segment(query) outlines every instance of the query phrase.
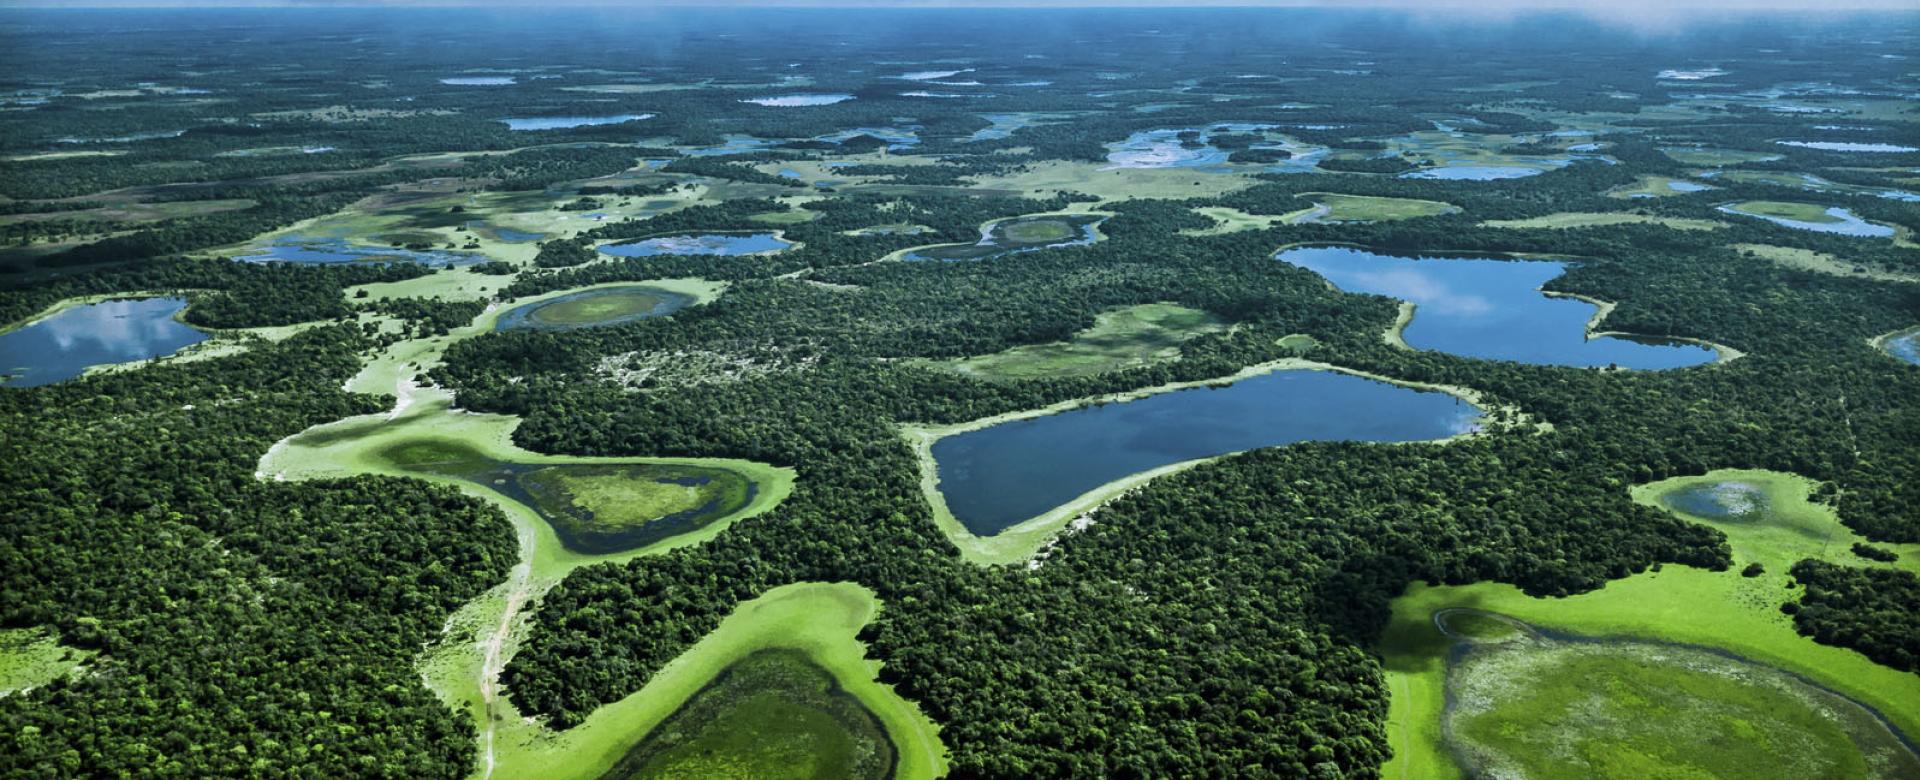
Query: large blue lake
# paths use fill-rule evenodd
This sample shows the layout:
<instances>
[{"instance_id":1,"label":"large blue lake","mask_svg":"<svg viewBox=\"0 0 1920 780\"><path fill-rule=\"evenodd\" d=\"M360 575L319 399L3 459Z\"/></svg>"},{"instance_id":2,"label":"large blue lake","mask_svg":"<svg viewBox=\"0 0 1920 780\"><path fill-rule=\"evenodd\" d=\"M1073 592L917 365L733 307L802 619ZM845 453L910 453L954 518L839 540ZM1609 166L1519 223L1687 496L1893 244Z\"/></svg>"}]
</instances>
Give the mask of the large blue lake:
<instances>
[{"instance_id":1,"label":"large blue lake","mask_svg":"<svg viewBox=\"0 0 1920 780\"><path fill-rule=\"evenodd\" d=\"M180 296L109 301L73 307L0 336L0 386L19 387L43 385L79 376L92 366L129 362L167 355L208 338L207 334L173 319L188 303Z\"/></svg>"},{"instance_id":2,"label":"large blue lake","mask_svg":"<svg viewBox=\"0 0 1920 780\"><path fill-rule=\"evenodd\" d=\"M1004 423L941 438L932 445L942 495L952 513L973 535L989 536L1058 507L1095 488L1130 475L1189 460L1302 441L1337 440L1396 442L1439 439L1472 430L1481 410L1449 394L1414 389L1333 372L1288 369L1241 380L1223 388L1197 387Z\"/></svg>"},{"instance_id":3,"label":"large blue lake","mask_svg":"<svg viewBox=\"0 0 1920 780\"><path fill-rule=\"evenodd\" d=\"M1412 258L1341 247L1309 247L1282 251L1277 259L1317 272L1343 290L1389 296L1416 304L1414 316L1402 334L1408 346L1477 358L1508 360L1545 365L1663 369L1712 363L1717 357L1715 350L1692 344L1661 344L1609 336L1587 338L1587 326L1598 307L1581 300L1543 295L1539 287L1565 272L1564 263L1473 258Z\"/></svg>"}]
</instances>

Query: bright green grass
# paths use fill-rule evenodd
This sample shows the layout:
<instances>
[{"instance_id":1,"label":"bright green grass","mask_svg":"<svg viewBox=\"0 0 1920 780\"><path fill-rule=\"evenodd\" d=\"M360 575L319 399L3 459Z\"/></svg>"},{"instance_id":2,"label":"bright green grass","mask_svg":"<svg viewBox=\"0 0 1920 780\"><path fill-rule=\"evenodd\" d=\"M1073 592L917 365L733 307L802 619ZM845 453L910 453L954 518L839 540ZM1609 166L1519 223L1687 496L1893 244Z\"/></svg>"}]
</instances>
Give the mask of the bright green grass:
<instances>
[{"instance_id":1,"label":"bright green grass","mask_svg":"<svg viewBox=\"0 0 1920 780\"><path fill-rule=\"evenodd\" d=\"M1609 198L1624 199L1652 197L1656 198L1692 194L1673 189L1671 184L1685 180L1672 177L1653 175L1642 175L1633 183L1612 188L1605 193Z\"/></svg>"},{"instance_id":2,"label":"bright green grass","mask_svg":"<svg viewBox=\"0 0 1920 780\"><path fill-rule=\"evenodd\" d=\"M1308 334L1290 334L1277 340L1275 345L1295 353L1302 353L1319 346L1318 340Z\"/></svg>"},{"instance_id":3,"label":"bright green grass","mask_svg":"<svg viewBox=\"0 0 1920 780\"><path fill-rule=\"evenodd\" d=\"M1311 218L1320 222L1369 222L1401 220L1441 215L1459 211L1458 207L1444 202L1428 200L1354 195L1338 193L1311 192L1298 195L1328 208L1327 213Z\"/></svg>"},{"instance_id":4,"label":"bright green grass","mask_svg":"<svg viewBox=\"0 0 1920 780\"><path fill-rule=\"evenodd\" d=\"M1092 327L1075 335L1070 341L1017 347L990 355L944 362L939 365L976 377L1000 380L1015 380L1051 377L1085 376L1173 359L1178 356L1180 344L1200 335L1225 331L1226 325L1209 313L1169 303L1142 304L1098 314Z\"/></svg>"},{"instance_id":5,"label":"bright green grass","mask_svg":"<svg viewBox=\"0 0 1920 780\"><path fill-rule=\"evenodd\" d=\"M1708 220L1676 218L1621 212L1563 212L1528 219L1489 221L1481 224L1486 227L1521 229L1562 229L1629 224L1656 224L1679 230L1711 230L1726 227L1723 223Z\"/></svg>"},{"instance_id":6,"label":"bright green grass","mask_svg":"<svg viewBox=\"0 0 1920 780\"><path fill-rule=\"evenodd\" d=\"M495 778L558 780L600 777L724 672L742 660L772 648L800 654L878 721L898 759L895 777L916 780L944 775L947 761L934 724L914 706L874 679L880 664L865 657L865 646L856 635L881 606L868 589L849 583L802 583L777 588L736 608L716 629L656 673L641 690L597 710L583 723L560 733L512 718L502 724ZM765 755L753 738L763 730L784 740L793 738L791 731L819 733L817 716L798 712L812 723L768 723L770 713L744 712L737 728L698 733L695 738L705 747L725 748L728 754L708 756L706 767L739 766ZM683 777L752 777L788 775L712 774L696 771Z\"/></svg>"},{"instance_id":7,"label":"bright green grass","mask_svg":"<svg viewBox=\"0 0 1920 780\"><path fill-rule=\"evenodd\" d=\"M1111 168L1105 163L1056 160L1048 160L1023 165L1009 173L974 177L971 181L974 188L1026 193L1028 197L1042 198L1061 193L1077 192L1096 196L1102 203L1139 199L1215 198L1256 185L1257 179L1235 173L1208 173L1186 168Z\"/></svg>"},{"instance_id":8,"label":"bright green grass","mask_svg":"<svg viewBox=\"0 0 1920 780\"><path fill-rule=\"evenodd\" d=\"M1869 712L1785 673L1693 648L1633 642L1579 642L1531 639L1489 646L1475 645L1452 671L1448 684L1456 702L1447 717L1453 741L1465 760L1482 776L1627 780L1656 777L1771 778L1912 777L1920 764Z\"/></svg>"},{"instance_id":9,"label":"bright green grass","mask_svg":"<svg viewBox=\"0 0 1920 780\"><path fill-rule=\"evenodd\" d=\"M73 674L94 652L62 646L52 631L36 628L0 629L0 697L46 684L56 679Z\"/></svg>"},{"instance_id":10,"label":"bright green grass","mask_svg":"<svg viewBox=\"0 0 1920 780\"><path fill-rule=\"evenodd\" d=\"M1213 220L1215 224L1207 228L1183 230L1184 235L1204 236L1219 235L1250 230L1265 230L1277 224L1288 224L1315 211L1315 207L1311 207L1280 216L1253 214L1229 207L1200 207L1193 209L1195 213Z\"/></svg>"},{"instance_id":11,"label":"bright green grass","mask_svg":"<svg viewBox=\"0 0 1920 780\"><path fill-rule=\"evenodd\" d=\"M1439 628L1449 635L1478 642L1500 642L1518 638L1524 635L1524 629L1513 621L1498 615L1472 610L1455 610L1440 613L1434 616Z\"/></svg>"},{"instance_id":12,"label":"bright green grass","mask_svg":"<svg viewBox=\"0 0 1920 780\"><path fill-rule=\"evenodd\" d=\"M1781 155L1777 154L1736 150L1682 147L1661 148L1664 154L1680 163L1687 165L1716 167L1780 159Z\"/></svg>"},{"instance_id":13,"label":"bright green grass","mask_svg":"<svg viewBox=\"0 0 1920 780\"><path fill-rule=\"evenodd\" d=\"M1686 516L1688 520L1714 526L1728 536L1735 560L1729 571L1715 572L1675 565L1614 581L1597 591L1561 599L1533 599L1510 585L1494 583L1437 587L1417 583L1393 603L1393 615L1379 646L1392 696L1387 728L1395 756L1382 770L1387 779L1461 777L1441 739L1441 715L1445 702L1445 658L1451 641L1434 627L1431 615L1444 609L1479 609L1514 617L1536 626L1589 636L1628 637L1687 644L1729 651L1756 662L1801 675L1880 712L1908 735L1920 734L1920 677L1875 664L1853 650L1819 645L1797 634L1778 606L1796 595L1786 588L1788 567L1802 558L1821 557L1846 565L1870 565L1848 551L1856 537L1840 525L1830 509L1807 501L1812 482L1798 476L1766 471L1721 470L1698 477L1678 478L1632 488L1635 501L1659 507L1665 494L1727 481L1747 483L1762 491L1770 508L1768 522ZM1920 545L1886 545L1902 555L1898 567L1920 571ZM1739 571L1753 561L1764 565L1764 576L1743 578Z\"/></svg>"},{"instance_id":14,"label":"bright green grass","mask_svg":"<svg viewBox=\"0 0 1920 780\"><path fill-rule=\"evenodd\" d=\"M611 780L691 777L727 777L808 780L879 779L890 778L895 760L892 745L880 723L852 696L840 690L832 674L816 666L803 652L780 649L760 650L732 664L656 729L602 777Z\"/></svg>"},{"instance_id":15,"label":"bright green grass","mask_svg":"<svg viewBox=\"0 0 1920 780\"><path fill-rule=\"evenodd\" d=\"M748 218L754 221L766 224L783 225L799 224L809 222L819 217L821 212L799 209L789 209L789 210L765 212L752 215Z\"/></svg>"},{"instance_id":16,"label":"bright green grass","mask_svg":"<svg viewBox=\"0 0 1920 780\"><path fill-rule=\"evenodd\" d=\"M531 314L531 318L547 324L564 325L577 325L603 322L652 311L667 300L661 295L641 287L556 302L540 307Z\"/></svg>"},{"instance_id":17,"label":"bright green grass","mask_svg":"<svg viewBox=\"0 0 1920 780\"><path fill-rule=\"evenodd\" d=\"M1074 225L1064 220L1052 219L1036 219L1011 222L1003 226L1001 230L1007 239L1020 243L1049 243L1067 240L1077 234Z\"/></svg>"},{"instance_id":18,"label":"bright green grass","mask_svg":"<svg viewBox=\"0 0 1920 780\"><path fill-rule=\"evenodd\" d=\"M1767 201L1755 200L1733 204L1729 209L1744 214L1813 223L1839 223L1845 220L1826 213L1826 207L1821 205L1793 202Z\"/></svg>"}]
</instances>

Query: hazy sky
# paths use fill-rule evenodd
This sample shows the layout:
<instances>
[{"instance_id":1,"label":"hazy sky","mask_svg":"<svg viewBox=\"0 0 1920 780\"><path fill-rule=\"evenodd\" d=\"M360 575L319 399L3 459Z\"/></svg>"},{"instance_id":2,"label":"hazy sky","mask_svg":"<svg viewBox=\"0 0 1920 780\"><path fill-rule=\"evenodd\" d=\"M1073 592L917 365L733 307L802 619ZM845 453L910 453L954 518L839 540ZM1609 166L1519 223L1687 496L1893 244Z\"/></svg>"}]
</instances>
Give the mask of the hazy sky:
<instances>
[{"instance_id":1,"label":"hazy sky","mask_svg":"<svg viewBox=\"0 0 1920 780\"><path fill-rule=\"evenodd\" d=\"M1184 0L559 0L546 7L569 5L608 7L749 7L762 6L809 7L879 6L894 7L1108 7L1278 6L1380 7L1434 10L1444 8L1491 12L1536 8L1579 9L1614 16L1639 10L1662 14L1740 10L1798 10L1817 11L1835 9L1920 10L1917 0L1202 0ZM340 6L345 7L388 6L525 6L524 0L0 0L0 7L71 7L75 6L156 7L257 6L276 7Z\"/></svg>"}]
</instances>

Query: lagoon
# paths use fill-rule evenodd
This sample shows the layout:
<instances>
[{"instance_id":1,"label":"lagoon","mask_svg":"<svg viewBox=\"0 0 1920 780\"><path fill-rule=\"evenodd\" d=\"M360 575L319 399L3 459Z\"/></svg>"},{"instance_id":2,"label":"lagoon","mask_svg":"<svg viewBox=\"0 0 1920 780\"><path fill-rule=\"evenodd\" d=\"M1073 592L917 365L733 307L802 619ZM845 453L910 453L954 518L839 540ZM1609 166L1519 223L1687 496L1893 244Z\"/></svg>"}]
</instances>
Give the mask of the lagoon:
<instances>
[{"instance_id":1,"label":"lagoon","mask_svg":"<svg viewBox=\"0 0 1920 780\"><path fill-rule=\"evenodd\" d=\"M1920 328L1887 338L1883 343L1883 348L1895 358L1914 365L1920 365Z\"/></svg>"},{"instance_id":2,"label":"lagoon","mask_svg":"<svg viewBox=\"0 0 1920 780\"><path fill-rule=\"evenodd\" d=\"M694 234L665 236L599 247L601 253L623 257L644 257L664 255L715 255L728 256L778 252L794 245L770 232L743 234Z\"/></svg>"},{"instance_id":3,"label":"lagoon","mask_svg":"<svg viewBox=\"0 0 1920 780\"><path fill-rule=\"evenodd\" d=\"M1197 387L1008 422L946 436L933 443L931 452L938 469L938 488L951 513L975 536L989 536L1045 513L1107 483L1167 465L1246 450L1300 442L1335 440L1397 442L1441 439L1473 430L1480 410L1454 396L1320 370L1282 370L1241 380L1221 388Z\"/></svg>"},{"instance_id":4,"label":"lagoon","mask_svg":"<svg viewBox=\"0 0 1920 780\"><path fill-rule=\"evenodd\" d=\"M1903 153L1920 151L1920 148L1886 143L1836 142L1787 140L1776 142L1782 145L1828 151L1883 153Z\"/></svg>"},{"instance_id":5,"label":"lagoon","mask_svg":"<svg viewBox=\"0 0 1920 780\"><path fill-rule=\"evenodd\" d=\"M1740 216L1763 219L1785 227L1815 232L1861 237L1881 238L1893 236L1896 232L1893 227L1868 222L1842 207L1829 207L1823 212L1831 221L1810 221L1753 212L1740 208L1741 203L1718 207L1721 212Z\"/></svg>"},{"instance_id":6,"label":"lagoon","mask_svg":"<svg viewBox=\"0 0 1920 780\"><path fill-rule=\"evenodd\" d=\"M905 261L971 261L1042 249L1089 245L1099 239L1096 226L1106 218L1101 215L1075 214L1012 218L993 222L983 229L980 240L972 244L946 244L912 251L901 256Z\"/></svg>"},{"instance_id":7,"label":"lagoon","mask_svg":"<svg viewBox=\"0 0 1920 780\"><path fill-rule=\"evenodd\" d=\"M515 131L534 131L617 124L651 118L654 114L647 113L604 116L574 116L507 118L498 120L508 125L509 129Z\"/></svg>"},{"instance_id":8,"label":"lagoon","mask_svg":"<svg viewBox=\"0 0 1920 780\"><path fill-rule=\"evenodd\" d=\"M768 107L794 107L830 105L854 99L855 95L840 93L831 94L798 94L745 99L738 101Z\"/></svg>"},{"instance_id":9,"label":"lagoon","mask_svg":"<svg viewBox=\"0 0 1920 780\"><path fill-rule=\"evenodd\" d=\"M496 321L495 331L520 329L549 330L562 330L609 325L671 314L693 303L695 299L691 296L656 287L641 285L622 285L581 291L515 307L501 314Z\"/></svg>"},{"instance_id":10,"label":"lagoon","mask_svg":"<svg viewBox=\"0 0 1920 780\"><path fill-rule=\"evenodd\" d=\"M288 236L279 239L251 254L236 256L236 260L247 262L286 262L310 264L326 264L364 262L414 262L436 267L468 265L484 261L485 257L476 253L436 250L418 250L390 247L376 247L351 244L344 239Z\"/></svg>"},{"instance_id":11,"label":"lagoon","mask_svg":"<svg viewBox=\"0 0 1920 780\"><path fill-rule=\"evenodd\" d=\"M26 387L42 385L77 377L93 366L131 362L172 354L185 347L206 340L209 335L174 319L188 304L182 296L107 301L75 306L0 335L0 387Z\"/></svg>"},{"instance_id":12,"label":"lagoon","mask_svg":"<svg viewBox=\"0 0 1920 780\"><path fill-rule=\"evenodd\" d=\"M1407 301L1418 307L1401 335L1410 347L1476 358L1506 360L1543 365L1664 369L1711 363L1717 358L1714 350L1691 344L1660 344L1613 336L1589 337L1588 326L1597 308L1593 303L1567 297L1550 297L1539 291L1542 285L1565 272L1565 263L1474 258L1402 257L1343 247L1310 247L1282 251L1277 259L1318 273L1345 291L1383 295Z\"/></svg>"}]
</instances>

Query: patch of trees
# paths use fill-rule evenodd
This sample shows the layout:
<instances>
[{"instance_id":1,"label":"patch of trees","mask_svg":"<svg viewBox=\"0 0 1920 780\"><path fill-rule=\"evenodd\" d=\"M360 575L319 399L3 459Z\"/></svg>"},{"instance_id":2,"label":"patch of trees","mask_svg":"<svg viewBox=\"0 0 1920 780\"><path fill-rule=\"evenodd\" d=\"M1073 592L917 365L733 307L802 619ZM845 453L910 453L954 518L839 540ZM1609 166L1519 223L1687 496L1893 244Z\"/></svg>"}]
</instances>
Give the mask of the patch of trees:
<instances>
[{"instance_id":1,"label":"patch of trees","mask_svg":"<svg viewBox=\"0 0 1920 780\"><path fill-rule=\"evenodd\" d=\"M1877 662L1901 670L1920 671L1920 614L1914 607L1920 604L1920 577L1899 569L1847 567L1808 558L1795 564L1790 573L1804 588L1800 601L1784 605L1783 610L1791 614L1797 631L1821 643L1855 649Z\"/></svg>"},{"instance_id":2,"label":"patch of trees","mask_svg":"<svg viewBox=\"0 0 1920 780\"><path fill-rule=\"evenodd\" d=\"M97 650L85 674L0 699L0 776L101 776L166 772L197 777L313 772L333 776L465 777L472 764L473 728L422 686L413 664L422 644L436 639L448 614L502 579L517 553L510 527L495 507L452 490L413 480L371 477L308 483L261 480L254 473L258 459L275 441L312 425L379 410L383 401L340 391L368 344L352 327L324 327L227 357L120 372L0 395L0 436L16 460L0 486L10 522L0 525L0 627L52 626L67 645Z\"/></svg>"}]
</instances>

